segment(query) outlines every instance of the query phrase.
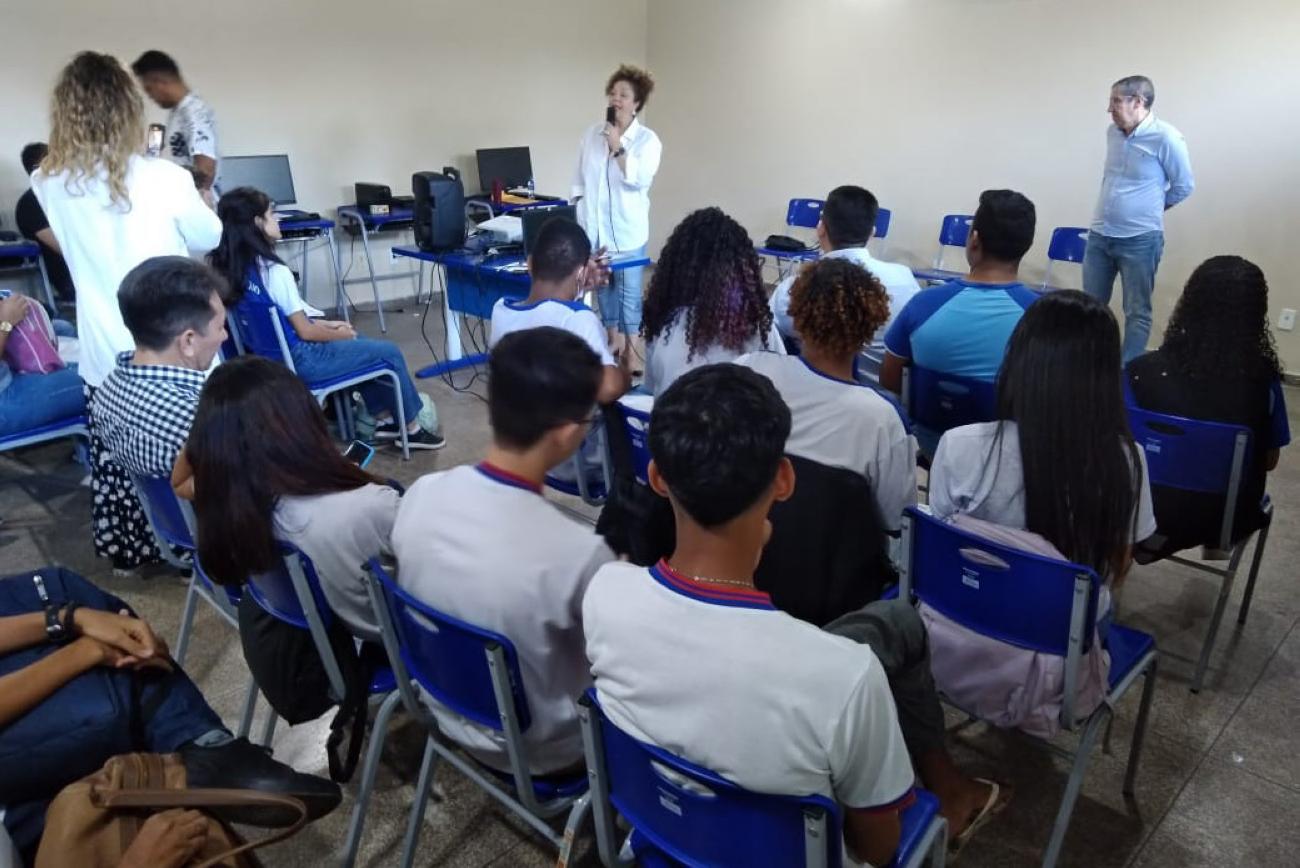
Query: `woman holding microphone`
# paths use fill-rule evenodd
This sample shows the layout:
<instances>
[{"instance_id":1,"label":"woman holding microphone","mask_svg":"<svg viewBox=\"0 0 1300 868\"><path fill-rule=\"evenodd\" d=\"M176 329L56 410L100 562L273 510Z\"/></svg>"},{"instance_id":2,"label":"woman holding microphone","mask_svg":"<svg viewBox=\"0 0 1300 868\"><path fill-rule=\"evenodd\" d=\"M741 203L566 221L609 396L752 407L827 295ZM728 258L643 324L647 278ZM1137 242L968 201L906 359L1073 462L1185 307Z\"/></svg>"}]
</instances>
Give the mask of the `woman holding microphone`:
<instances>
[{"instance_id":1,"label":"woman holding microphone","mask_svg":"<svg viewBox=\"0 0 1300 868\"><path fill-rule=\"evenodd\" d=\"M604 248L614 257L644 257L649 235L649 190L660 163L662 146L658 136L637 119L654 87L654 80L646 70L624 64L611 75L606 86L607 106L606 121L589 128L580 142L578 165L571 196L579 220L597 249ZM599 308L612 350L617 354L631 353L629 368L639 370L643 367L644 347L640 339L643 267L635 267L612 272L608 285L598 291Z\"/></svg>"}]
</instances>

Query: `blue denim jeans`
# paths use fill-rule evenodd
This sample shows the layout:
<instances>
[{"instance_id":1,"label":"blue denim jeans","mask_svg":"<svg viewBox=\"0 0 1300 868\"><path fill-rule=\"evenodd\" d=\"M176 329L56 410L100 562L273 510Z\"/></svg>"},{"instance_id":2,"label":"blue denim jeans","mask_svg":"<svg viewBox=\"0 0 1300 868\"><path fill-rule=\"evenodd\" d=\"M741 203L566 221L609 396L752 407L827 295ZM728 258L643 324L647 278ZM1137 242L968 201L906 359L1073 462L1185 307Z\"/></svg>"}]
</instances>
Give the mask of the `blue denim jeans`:
<instances>
[{"instance_id":1,"label":"blue denim jeans","mask_svg":"<svg viewBox=\"0 0 1300 868\"><path fill-rule=\"evenodd\" d=\"M85 402L82 382L75 365L47 374L13 374L8 386L0 390L0 437L32 429L85 412Z\"/></svg>"},{"instance_id":2,"label":"blue denim jeans","mask_svg":"<svg viewBox=\"0 0 1300 868\"><path fill-rule=\"evenodd\" d=\"M421 401L400 349L391 341L363 338L329 342L300 342L292 347L291 354L298 373L307 382L331 379L379 363L385 363L397 372L406 420L408 424L415 419L421 408ZM377 417L387 413L397 418L395 393L387 379L370 381L353 388L360 393L369 413Z\"/></svg>"},{"instance_id":3,"label":"blue denim jeans","mask_svg":"<svg viewBox=\"0 0 1300 868\"><path fill-rule=\"evenodd\" d=\"M1163 231L1154 231L1127 238L1113 238L1090 230L1082 268L1084 291L1109 305L1116 275L1121 277L1123 296L1123 308L1125 320L1122 356L1125 363L1145 352L1152 322L1152 300L1155 276L1163 252L1164 242Z\"/></svg>"},{"instance_id":4,"label":"blue denim jeans","mask_svg":"<svg viewBox=\"0 0 1300 868\"><path fill-rule=\"evenodd\" d=\"M638 266L611 272L609 284L598 289L597 294L602 322L608 327L626 335L635 335L639 333L641 325L643 291L642 286L644 267ZM633 258L645 257L646 245L632 250L622 251L620 255Z\"/></svg>"}]
</instances>

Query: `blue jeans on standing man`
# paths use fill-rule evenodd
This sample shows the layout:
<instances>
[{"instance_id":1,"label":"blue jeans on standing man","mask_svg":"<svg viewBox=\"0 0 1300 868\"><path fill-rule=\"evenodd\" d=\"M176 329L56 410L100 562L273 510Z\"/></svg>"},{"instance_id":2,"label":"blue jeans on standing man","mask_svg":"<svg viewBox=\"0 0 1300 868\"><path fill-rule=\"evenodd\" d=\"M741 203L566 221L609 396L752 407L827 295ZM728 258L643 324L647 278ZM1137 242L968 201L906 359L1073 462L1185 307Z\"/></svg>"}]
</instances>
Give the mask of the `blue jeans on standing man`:
<instances>
[{"instance_id":1,"label":"blue jeans on standing man","mask_svg":"<svg viewBox=\"0 0 1300 868\"><path fill-rule=\"evenodd\" d=\"M1163 252L1164 236L1162 231L1153 231L1126 238L1109 237L1090 230L1082 266L1084 291L1109 305L1116 275L1121 277L1125 320L1122 355L1125 364L1145 352L1152 322L1152 300L1155 276Z\"/></svg>"}]
</instances>

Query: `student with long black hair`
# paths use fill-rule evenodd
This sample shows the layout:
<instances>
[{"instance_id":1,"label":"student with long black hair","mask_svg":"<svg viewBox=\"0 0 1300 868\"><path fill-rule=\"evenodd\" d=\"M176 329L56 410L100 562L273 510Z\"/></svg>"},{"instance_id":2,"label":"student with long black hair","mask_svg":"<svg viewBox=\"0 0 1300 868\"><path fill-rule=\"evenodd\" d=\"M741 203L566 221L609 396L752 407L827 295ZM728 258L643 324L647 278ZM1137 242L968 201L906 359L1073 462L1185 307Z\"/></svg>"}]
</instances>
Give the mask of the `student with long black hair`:
<instances>
[{"instance_id":1,"label":"student with long black hair","mask_svg":"<svg viewBox=\"0 0 1300 868\"><path fill-rule=\"evenodd\" d=\"M1266 518L1261 506L1267 473L1277 466L1281 448L1290 442L1290 430L1281 383L1281 368L1268 323L1268 286L1263 272L1253 263L1239 256L1214 256L1195 268L1168 324L1161 347L1130 362L1126 374L1137 405L1155 412L1249 427L1252 432L1252 449L1236 506L1233 537L1235 542L1261 528ZM1153 492L1158 534L1146 548L1157 558L1194 545L1217 545L1224 505L1222 496L1157 489Z\"/></svg>"},{"instance_id":2,"label":"student with long black hair","mask_svg":"<svg viewBox=\"0 0 1300 868\"><path fill-rule=\"evenodd\" d=\"M439 430L437 411L431 399L416 390L401 350L393 342L359 337L349 322L311 318L319 314L302 301L293 273L275 253L274 244L281 236L273 202L265 193L250 187L242 187L223 194L217 208L223 227L220 245L209 254L209 262L228 278L232 295L224 301L232 309L250 295L276 306L288 324L284 334L296 369L306 379L328 379L375 363L385 363L397 372L407 425L407 440L410 448L436 450L446 444ZM387 383L373 381L356 386L370 413L383 421L375 430L378 440L399 440L396 418L396 397Z\"/></svg>"},{"instance_id":3,"label":"student with long black hair","mask_svg":"<svg viewBox=\"0 0 1300 868\"><path fill-rule=\"evenodd\" d=\"M257 356L245 356L216 367L205 385L184 455L172 480L181 494L186 494L186 478L191 476L199 559L211 579L223 585L240 585L248 576L272 570L280 561L278 541L289 542L301 549L315 564L327 602L354 634L371 640L378 637L377 622L372 611L361 565L369 558L390 552L390 535L400 501L399 492L346 459L330 437L323 412L303 383L284 366Z\"/></svg>"},{"instance_id":4,"label":"student with long black hair","mask_svg":"<svg viewBox=\"0 0 1300 868\"><path fill-rule=\"evenodd\" d=\"M1107 307L1084 293L1072 290L1049 293L1028 308L1013 332L997 380L998 421L956 427L943 435L935 454L930 477L930 506L940 517L958 513L1000 525L1037 533L1071 561L1090 567L1115 582L1121 582L1131 562L1132 546L1155 532L1145 460L1129 430L1121 388L1119 325Z\"/></svg>"}]
</instances>

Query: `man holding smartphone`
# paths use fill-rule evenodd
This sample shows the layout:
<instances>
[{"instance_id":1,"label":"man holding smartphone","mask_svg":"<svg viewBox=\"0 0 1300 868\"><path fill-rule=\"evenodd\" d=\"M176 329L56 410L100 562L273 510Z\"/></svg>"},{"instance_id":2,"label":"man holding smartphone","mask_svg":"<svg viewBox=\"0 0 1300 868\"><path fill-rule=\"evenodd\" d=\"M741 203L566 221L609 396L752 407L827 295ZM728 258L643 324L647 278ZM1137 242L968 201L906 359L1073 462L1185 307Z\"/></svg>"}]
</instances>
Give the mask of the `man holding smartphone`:
<instances>
[{"instance_id":1,"label":"man holding smartphone","mask_svg":"<svg viewBox=\"0 0 1300 868\"><path fill-rule=\"evenodd\" d=\"M210 205L215 204L215 185L219 169L218 147L215 116L211 106L187 86L175 61L163 51L150 50L143 53L132 65L132 70L146 93L155 103L169 111L161 152L193 174L196 187Z\"/></svg>"}]
</instances>

